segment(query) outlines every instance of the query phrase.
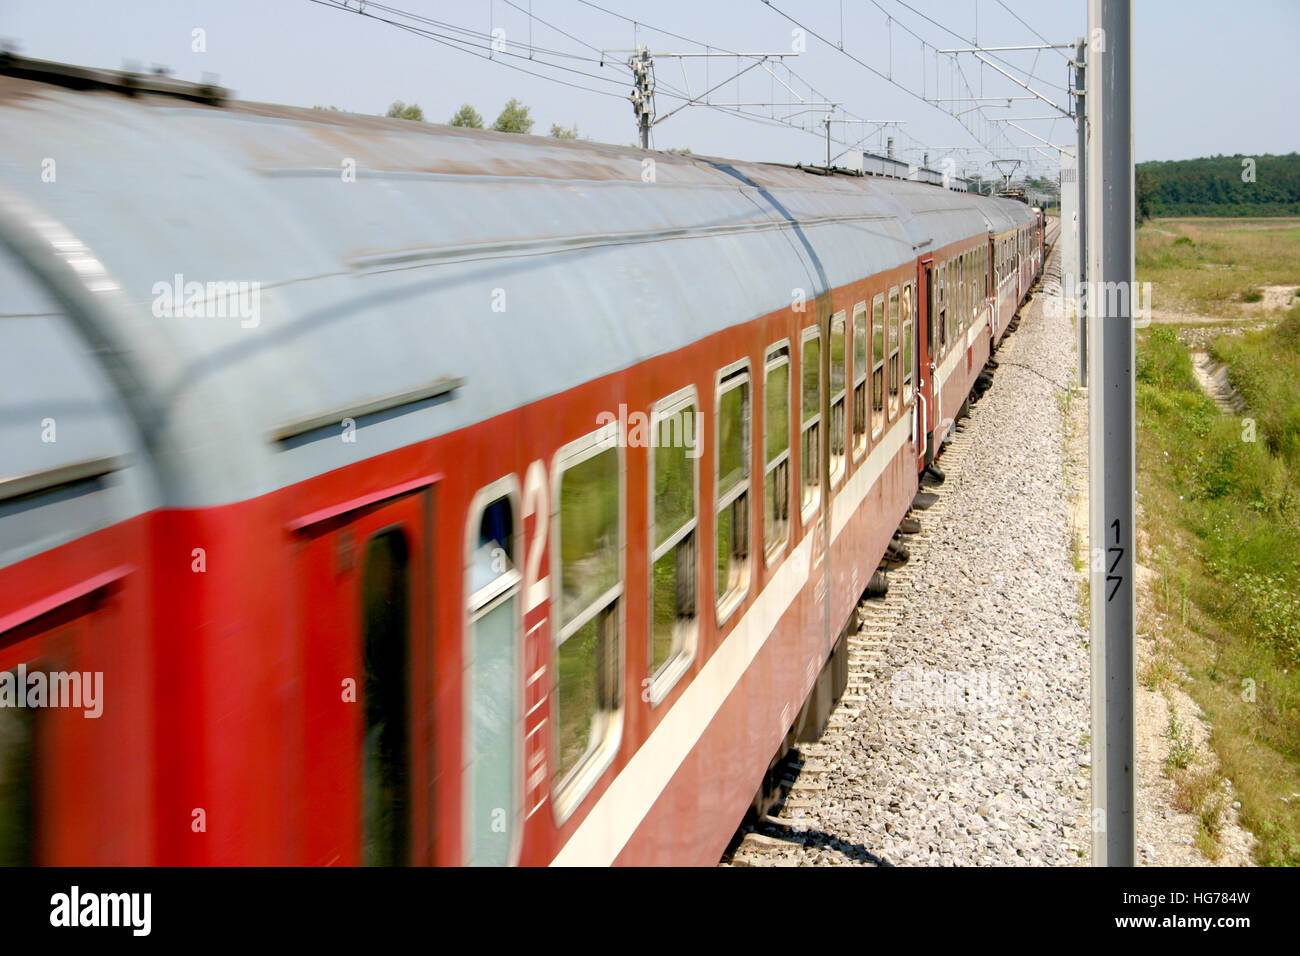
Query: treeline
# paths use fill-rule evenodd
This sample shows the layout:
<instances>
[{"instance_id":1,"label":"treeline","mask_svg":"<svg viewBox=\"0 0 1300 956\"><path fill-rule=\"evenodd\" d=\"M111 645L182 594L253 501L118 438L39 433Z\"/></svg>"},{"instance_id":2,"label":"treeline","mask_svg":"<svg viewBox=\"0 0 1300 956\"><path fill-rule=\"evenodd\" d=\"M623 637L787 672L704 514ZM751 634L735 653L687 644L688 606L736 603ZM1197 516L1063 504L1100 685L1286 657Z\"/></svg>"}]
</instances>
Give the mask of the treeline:
<instances>
[{"instance_id":1,"label":"treeline","mask_svg":"<svg viewBox=\"0 0 1300 956\"><path fill-rule=\"evenodd\" d=\"M1138 215L1140 219L1161 216L1277 216L1300 215L1300 152L1285 155L1219 156L1187 160L1141 162L1136 169Z\"/></svg>"}]
</instances>

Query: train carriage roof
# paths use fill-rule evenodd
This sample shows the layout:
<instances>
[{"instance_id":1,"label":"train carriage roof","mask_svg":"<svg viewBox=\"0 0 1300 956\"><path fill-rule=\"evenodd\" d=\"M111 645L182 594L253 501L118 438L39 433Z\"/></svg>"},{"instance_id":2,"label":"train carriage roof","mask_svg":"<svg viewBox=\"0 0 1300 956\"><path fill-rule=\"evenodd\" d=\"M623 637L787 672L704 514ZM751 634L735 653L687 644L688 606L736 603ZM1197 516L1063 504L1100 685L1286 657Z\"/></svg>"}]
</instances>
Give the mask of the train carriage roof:
<instances>
[{"instance_id":1,"label":"train carriage roof","mask_svg":"<svg viewBox=\"0 0 1300 956\"><path fill-rule=\"evenodd\" d=\"M64 260L49 273L63 312L85 311L72 324L93 338L114 386L131 393L104 405L147 431L139 441L121 437L112 453L138 456L141 441L162 478L142 484L129 502L188 506L236 501L532 402L787 305L796 286L809 296L912 260L918 251L991 230L1012 215L1004 202L898 180L810 174L800 169L291 108L236 103L220 108L165 97L76 91L31 80L0 77L0 240L25 259ZM159 314L160 301L178 283L256 283L258 320ZM0 389L0 423L76 391L85 363L56 361ZM0 354L30 354L40 325L68 322L51 314L24 322L0 322ZM59 456L75 461L107 453L91 439L93 417L60 434ZM6 440L5 474L47 467L53 453ZM339 409L374 409L358 419L358 443L339 443L337 427L310 427ZM93 295L68 289L79 267L73 257L102 271ZM404 415L381 409L387 395L410 398ZM0 313L27 308L0 290Z\"/></svg>"}]
</instances>

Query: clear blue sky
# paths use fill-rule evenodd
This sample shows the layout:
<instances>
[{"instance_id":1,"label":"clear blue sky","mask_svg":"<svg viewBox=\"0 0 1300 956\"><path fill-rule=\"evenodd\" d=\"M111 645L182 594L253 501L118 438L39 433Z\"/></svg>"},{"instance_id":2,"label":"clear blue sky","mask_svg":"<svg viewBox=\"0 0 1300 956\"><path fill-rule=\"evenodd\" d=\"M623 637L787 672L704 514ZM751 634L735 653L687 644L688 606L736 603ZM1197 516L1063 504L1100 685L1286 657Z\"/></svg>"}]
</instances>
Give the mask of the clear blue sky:
<instances>
[{"instance_id":1,"label":"clear blue sky","mask_svg":"<svg viewBox=\"0 0 1300 956\"><path fill-rule=\"evenodd\" d=\"M506 98L517 97L530 106L542 134L556 121L596 140L627 144L636 138L625 68L599 64L600 50L625 50L642 41L658 52L699 52L697 41L740 52L790 51L794 25L760 0L592 0L600 7L675 33L678 39L572 0L386 0L386 5L440 21L437 32L506 30L507 50L524 56L497 58L614 95L600 95L527 75L370 19L301 0L0 0L0 35L29 56L106 67L165 64L182 80L213 74L244 99L382 113L395 98L419 103L430 120L445 122L464 101L474 104L490 124ZM1300 0L1137 0L1135 39L1136 152L1139 160L1300 151ZM1030 95L964 54L959 76L934 49L1039 43L1031 29L1054 42L1070 41L1085 32L1084 0L907 0L836 0L773 0L774 5L904 86L934 95L936 62L942 95L967 95L963 80L979 95ZM874 74L842 52L808 35L806 52L786 61L804 81L860 118L906 121L894 134L897 147L973 145L975 141L955 120ZM657 125L653 145L746 159L820 161L825 142L814 134L690 107ZM699 92L733 72L735 60L660 60L656 64L660 86ZM999 54L1033 73L1035 89L1062 103L1066 64L1059 52ZM714 93L717 102L767 102L792 99L767 72L755 71ZM1053 113L1045 102L1027 100L985 109L986 116L1037 117ZM1069 143L1072 123L1031 119L1020 124L1054 142ZM959 167L990 175L987 155L957 155ZM530 46L540 59L582 71L573 74L528 63ZM834 136L856 139L868 130L837 124ZM194 28L205 30L206 52L191 51ZM680 102L663 94L656 105L661 115ZM816 98L806 85L790 81L803 99ZM1017 144L1034 142L1018 130L1006 131ZM815 124L821 114L811 111L800 118ZM1055 164L1040 156L1039 173ZM865 147L884 143L872 134ZM985 126L985 142L997 135Z\"/></svg>"}]
</instances>

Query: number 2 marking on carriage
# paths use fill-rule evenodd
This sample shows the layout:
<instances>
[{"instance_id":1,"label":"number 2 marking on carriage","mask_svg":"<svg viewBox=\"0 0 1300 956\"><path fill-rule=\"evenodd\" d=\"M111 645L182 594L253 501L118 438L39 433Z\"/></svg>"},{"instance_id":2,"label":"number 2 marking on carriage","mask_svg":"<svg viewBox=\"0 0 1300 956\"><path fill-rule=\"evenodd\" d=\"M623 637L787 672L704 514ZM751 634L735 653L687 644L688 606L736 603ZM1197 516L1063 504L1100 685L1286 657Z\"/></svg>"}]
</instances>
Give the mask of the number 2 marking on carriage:
<instances>
[{"instance_id":1,"label":"number 2 marking on carriage","mask_svg":"<svg viewBox=\"0 0 1300 956\"><path fill-rule=\"evenodd\" d=\"M527 548L524 584L524 612L528 613L546 601L549 596L549 577L539 578L541 563L547 538L549 521L549 500L546 468L540 460L535 460L529 465L525 479L523 513L525 521L531 514L536 516L532 539Z\"/></svg>"}]
</instances>

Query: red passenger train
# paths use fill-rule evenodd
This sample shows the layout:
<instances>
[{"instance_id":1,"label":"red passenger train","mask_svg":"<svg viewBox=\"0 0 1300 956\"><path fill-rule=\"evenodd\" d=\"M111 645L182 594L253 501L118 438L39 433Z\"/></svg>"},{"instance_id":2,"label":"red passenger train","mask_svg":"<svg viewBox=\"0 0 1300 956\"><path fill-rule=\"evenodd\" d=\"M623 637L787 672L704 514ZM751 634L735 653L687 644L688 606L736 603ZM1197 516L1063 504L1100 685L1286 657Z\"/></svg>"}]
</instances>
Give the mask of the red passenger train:
<instances>
[{"instance_id":1,"label":"red passenger train","mask_svg":"<svg viewBox=\"0 0 1300 956\"><path fill-rule=\"evenodd\" d=\"M0 621L0 670L29 706L0 706L0 862L66 864L705 864L716 863L780 752L823 723L843 687L847 623L930 463L1043 264L1042 228L1025 204L918 183L241 103L215 104L119 90L111 73L68 78L9 57L0 78ZM42 158L57 158L57 182L41 182ZM47 690L43 704L29 696L38 673Z\"/></svg>"}]
</instances>

